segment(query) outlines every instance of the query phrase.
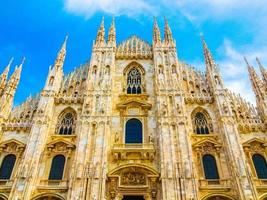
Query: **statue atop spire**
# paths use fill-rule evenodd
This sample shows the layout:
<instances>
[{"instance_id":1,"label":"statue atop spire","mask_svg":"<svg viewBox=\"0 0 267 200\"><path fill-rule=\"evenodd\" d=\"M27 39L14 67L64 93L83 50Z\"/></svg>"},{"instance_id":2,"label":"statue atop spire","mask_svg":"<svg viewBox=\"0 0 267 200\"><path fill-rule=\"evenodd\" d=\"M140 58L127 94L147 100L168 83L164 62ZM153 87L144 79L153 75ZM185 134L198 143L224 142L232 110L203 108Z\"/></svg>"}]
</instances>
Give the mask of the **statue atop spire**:
<instances>
[{"instance_id":1,"label":"statue atop spire","mask_svg":"<svg viewBox=\"0 0 267 200\"><path fill-rule=\"evenodd\" d=\"M111 25L109 29L108 36L108 42L109 44L113 44L116 45L116 34L115 25L115 21L114 17L113 17Z\"/></svg>"},{"instance_id":2,"label":"statue atop spire","mask_svg":"<svg viewBox=\"0 0 267 200\"><path fill-rule=\"evenodd\" d=\"M256 60L258 64L263 78L265 85L266 89L267 87L267 71L266 70L260 61L258 57L256 57Z\"/></svg>"},{"instance_id":3,"label":"statue atop spire","mask_svg":"<svg viewBox=\"0 0 267 200\"><path fill-rule=\"evenodd\" d=\"M2 95L7 83L7 79L10 68L11 65L13 61L13 57L12 57L9 62L2 74L0 76L0 95Z\"/></svg>"},{"instance_id":4,"label":"statue atop spire","mask_svg":"<svg viewBox=\"0 0 267 200\"><path fill-rule=\"evenodd\" d=\"M11 76L8 82L7 87L5 92L11 95L14 95L16 89L20 80L21 73L22 69L22 67L25 61L25 57L24 56L21 63L17 68L16 66L15 70Z\"/></svg>"},{"instance_id":5,"label":"statue atop spire","mask_svg":"<svg viewBox=\"0 0 267 200\"><path fill-rule=\"evenodd\" d=\"M104 21L104 17L102 17L102 20L98 31L96 40L95 44L97 45L104 44L105 42L105 34Z\"/></svg>"},{"instance_id":6,"label":"statue atop spire","mask_svg":"<svg viewBox=\"0 0 267 200\"><path fill-rule=\"evenodd\" d=\"M207 69L207 70L211 70L216 69L216 65L212 56L210 49L208 47L207 43L206 43L204 38L202 35L201 38L203 47L203 51L206 65Z\"/></svg>"},{"instance_id":7,"label":"statue atop spire","mask_svg":"<svg viewBox=\"0 0 267 200\"><path fill-rule=\"evenodd\" d=\"M244 57L245 62L246 62L249 74L249 75L253 89L256 96L258 99L258 97L263 98L264 96L264 94L262 88L262 81L256 72L253 66L251 66L246 58Z\"/></svg>"},{"instance_id":8,"label":"statue atop spire","mask_svg":"<svg viewBox=\"0 0 267 200\"><path fill-rule=\"evenodd\" d=\"M164 30L164 42L168 44L170 44L174 43L173 36L172 38L172 33L167 20L168 19L164 18L165 23Z\"/></svg>"},{"instance_id":9,"label":"statue atop spire","mask_svg":"<svg viewBox=\"0 0 267 200\"><path fill-rule=\"evenodd\" d=\"M154 17L153 33L153 43L156 44L160 43L161 41L160 31L158 25L156 17Z\"/></svg>"},{"instance_id":10,"label":"statue atop spire","mask_svg":"<svg viewBox=\"0 0 267 200\"><path fill-rule=\"evenodd\" d=\"M56 60L54 65L56 69L61 69L61 71L65 60L66 52L66 47L68 38L68 34L65 38L65 39L59 52L58 53Z\"/></svg>"}]
</instances>

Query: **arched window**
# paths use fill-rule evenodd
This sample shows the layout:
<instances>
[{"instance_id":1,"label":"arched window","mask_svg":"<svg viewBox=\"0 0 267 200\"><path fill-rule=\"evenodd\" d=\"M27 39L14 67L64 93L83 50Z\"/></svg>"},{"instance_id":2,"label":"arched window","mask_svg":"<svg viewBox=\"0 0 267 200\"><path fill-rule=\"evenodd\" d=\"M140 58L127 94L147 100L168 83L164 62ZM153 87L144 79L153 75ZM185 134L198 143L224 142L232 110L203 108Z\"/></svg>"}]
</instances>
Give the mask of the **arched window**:
<instances>
[{"instance_id":1,"label":"arched window","mask_svg":"<svg viewBox=\"0 0 267 200\"><path fill-rule=\"evenodd\" d=\"M137 119L131 119L126 122L125 139L125 143L142 143L142 122Z\"/></svg>"},{"instance_id":2,"label":"arched window","mask_svg":"<svg viewBox=\"0 0 267 200\"><path fill-rule=\"evenodd\" d=\"M205 178L208 179L219 179L219 176L216 162L215 158L211 155L207 154L208 155L204 155L202 158L203 165L204 169Z\"/></svg>"},{"instance_id":3,"label":"arched window","mask_svg":"<svg viewBox=\"0 0 267 200\"><path fill-rule=\"evenodd\" d=\"M133 67L129 72L127 76L127 94L141 94L141 74L139 70L135 67Z\"/></svg>"},{"instance_id":4,"label":"arched window","mask_svg":"<svg viewBox=\"0 0 267 200\"><path fill-rule=\"evenodd\" d=\"M59 120L58 124L57 133L61 135L69 135L74 134L75 128L75 121L74 114L70 112L67 113L62 116L61 120Z\"/></svg>"},{"instance_id":5,"label":"arched window","mask_svg":"<svg viewBox=\"0 0 267 200\"><path fill-rule=\"evenodd\" d=\"M49 176L49 180L62 180L64 170L65 162L65 157L62 155L58 155L53 158L51 167Z\"/></svg>"},{"instance_id":6,"label":"arched window","mask_svg":"<svg viewBox=\"0 0 267 200\"><path fill-rule=\"evenodd\" d=\"M174 65L172 65L172 73L175 74L176 72L176 66Z\"/></svg>"},{"instance_id":7,"label":"arched window","mask_svg":"<svg viewBox=\"0 0 267 200\"><path fill-rule=\"evenodd\" d=\"M258 154L254 154L252 157L254 166L258 177L260 179L267 179L267 166L265 158L262 155Z\"/></svg>"},{"instance_id":8,"label":"arched window","mask_svg":"<svg viewBox=\"0 0 267 200\"><path fill-rule=\"evenodd\" d=\"M203 113L199 112L198 111L195 115L194 122L194 128L195 133L200 134L209 134L210 131L209 130L208 124L206 118Z\"/></svg>"},{"instance_id":9,"label":"arched window","mask_svg":"<svg viewBox=\"0 0 267 200\"><path fill-rule=\"evenodd\" d=\"M8 154L10 155L6 155L3 160L1 165L0 172L0 179L10 179L12 173L16 160L16 156L13 154Z\"/></svg>"},{"instance_id":10,"label":"arched window","mask_svg":"<svg viewBox=\"0 0 267 200\"><path fill-rule=\"evenodd\" d=\"M92 72L93 74L97 74L97 66L95 64L93 67L93 71Z\"/></svg>"}]
</instances>

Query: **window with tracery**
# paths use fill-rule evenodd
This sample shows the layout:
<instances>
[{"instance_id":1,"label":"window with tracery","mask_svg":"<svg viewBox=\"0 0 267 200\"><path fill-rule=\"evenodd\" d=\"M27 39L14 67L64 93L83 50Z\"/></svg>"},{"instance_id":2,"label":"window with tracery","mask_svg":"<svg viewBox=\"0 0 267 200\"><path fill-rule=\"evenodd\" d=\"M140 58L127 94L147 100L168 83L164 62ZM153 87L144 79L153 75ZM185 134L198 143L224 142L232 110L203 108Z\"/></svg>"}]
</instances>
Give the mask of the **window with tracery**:
<instances>
[{"instance_id":1,"label":"window with tracery","mask_svg":"<svg viewBox=\"0 0 267 200\"><path fill-rule=\"evenodd\" d=\"M73 113L69 112L67 113L63 116L61 120L59 120L57 132L60 135L70 135L74 134L75 130L75 118Z\"/></svg>"},{"instance_id":2,"label":"window with tracery","mask_svg":"<svg viewBox=\"0 0 267 200\"><path fill-rule=\"evenodd\" d=\"M194 120L194 123L195 133L200 134L208 134L210 133L208 125L207 120L204 114L200 112L196 113Z\"/></svg>"},{"instance_id":3,"label":"window with tracery","mask_svg":"<svg viewBox=\"0 0 267 200\"><path fill-rule=\"evenodd\" d=\"M142 89L141 88L141 74L139 70L135 67L133 68L129 71L129 72L127 76L127 94L141 94Z\"/></svg>"}]
</instances>

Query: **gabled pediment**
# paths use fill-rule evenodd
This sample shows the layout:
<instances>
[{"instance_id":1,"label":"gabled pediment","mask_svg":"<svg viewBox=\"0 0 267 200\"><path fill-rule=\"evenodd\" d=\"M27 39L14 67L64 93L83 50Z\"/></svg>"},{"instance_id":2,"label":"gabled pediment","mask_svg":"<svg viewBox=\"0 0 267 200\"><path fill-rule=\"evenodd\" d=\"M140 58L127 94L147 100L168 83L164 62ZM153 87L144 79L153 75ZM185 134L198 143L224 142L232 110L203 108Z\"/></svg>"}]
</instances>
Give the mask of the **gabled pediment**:
<instances>
[{"instance_id":1,"label":"gabled pediment","mask_svg":"<svg viewBox=\"0 0 267 200\"><path fill-rule=\"evenodd\" d=\"M203 139L193 144L194 149L195 148L199 147L208 146L221 147L222 145L215 140L208 138L204 138L206 139Z\"/></svg>"},{"instance_id":2,"label":"gabled pediment","mask_svg":"<svg viewBox=\"0 0 267 200\"><path fill-rule=\"evenodd\" d=\"M136 100L130 100L128 101L127 101L117 104L117 108L120 109L125 109L129 107L139 107L145 109L149 109L153 106L151 104L144 102L143 102Z\"/></svg>"},{"instance_id":3,"label":"gabled pediment","mask_svg":"<svg viewBox=\"0 0 267 200\"><path fill-rule=\"evenodd\" d=\"M53 148L57 146L64 146L68 148L75 148L75 144L74 144L71 142L64 140L66 139L60 138L55 140L54 140L48 143L47 146L49 148Z\"/></svg>"},{"instance_id":4,"label":"gabled pediment","mask_svg":"<svg viewBox=\"0 0 267 200\"><path fill-rule=\"evenodd\" d=\"M0 147L4 148L5 147L9 145L16 145L18 147L24 148L25 146L25 144L20 141L19 141L15 139L10 139L6 141L5 141L0 144Z\"/></svg>"},{"instance_id":5,"label":"gabled pediment","mask_svg":"<svg viewBox=\"0 0 267 200\"><path fill-rule=\"evenodd\" d=\"M263 140L256 138L252 138L254 139L251 139L244 143L243 144L244 147L249 147L256 144L265 145L267 145L267 143Z\"/></svg>"}]
</instances>

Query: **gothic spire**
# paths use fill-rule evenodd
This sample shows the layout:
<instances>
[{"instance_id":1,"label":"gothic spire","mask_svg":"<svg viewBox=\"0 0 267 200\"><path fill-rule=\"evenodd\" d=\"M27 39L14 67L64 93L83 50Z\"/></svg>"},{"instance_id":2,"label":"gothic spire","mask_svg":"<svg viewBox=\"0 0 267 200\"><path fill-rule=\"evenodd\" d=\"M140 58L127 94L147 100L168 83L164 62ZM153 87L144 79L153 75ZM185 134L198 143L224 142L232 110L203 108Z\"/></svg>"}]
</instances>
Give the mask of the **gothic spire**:
<instances>
[{"instance_id":1,"label":"gothic spire","mask_svg":"<svg viewBox=\"0 0 267 200\"><path fill-rule=\"evenodd\" d=\"M96 43L96 44L100 45L99 44L105 43L105 34L104 21L104 17L102 17L102 20L97 34Z\"/></svg>"},{"instance_id":2,"label":"gothic spire","mask_svg":"<svg viewBox=\"0 0 267 200\"><path fill-rule=\"evenodd\" d=\"M208 47L207 43L206 43L204 38L202 35L201 38L203 47L203 51L206 65L208 71L209 70L213 70L213 68L216 69L216 66L210 50Z\"/></svg>"},{"instance_id":3,"label":"gothic spire","mask_svg":"<svg viewBox=\"0 0 267 200\"><path fill-rule=\"evenodd\" d=\"M153 33L153 43L155 44L160 43L161 39L160 32L157 21L156 17L154 17Z\"/></svg>"},{"instance_id":4,"label":"gothic spire","mask_svg":"<svg viewBox=\"0 0 267 200\"><path fill-rule=\"evenodd\" d=\"M22 60L21 64L17 67L16 66L15 70L11 76L7 84L7 87L6 92L9 94L13 94L13 96L20 80L21 73L22 69L22 67L25 61L25 56Z\"/></svg>"},{"instance_id":5,"label":"gothic spire","mask_svg":"<svg viewBox=\"0 0 267 200\"><path fill-rule=\"evenodd\" d=\"M61 71L65 60L66 52L66 48L68 37L69 36L66 36L61 48L60 51L59 51L54 65L56 69L61 69Z\"/></svg>"},{"instance_id":6,"label":"gothic spire","mask_svg":"<svg viewBox=\"0 0 267 200\"><path fill-rule=\"evenodd\" d=\"M116 34L115 25L115 21L114 17L113 17L111 25L109 29L108 36L108 43L115 44L116 44Z\"/></svg>"},{"instance_id":7,"label":"gothic spire","mask_svg":"<svg viewBox=\"0 0 267 200\"><path fill-rule=\"evenodd\" d=\"M9 62L2 74L0 76L0 95L1 95L6 85L6 83L8 75L9 70L11 65L13 61L13 57L12 57Z\"/></svg>"},{"instance_id":8,"label":"gothic spire","mask_svg":"<svg viewBox=\"0 0 267 200\"><path fill-rule=\"evenodd\" d=\"M172 33L167 20L168 19L164 18L165 23L164 30L164 39L165 43L173 43L173 40Z\"/></svg>"},{"instance_id":9,"label":"gothic spire","mask_svg":"<svg viewBox=\"0 0 267 200\"><path fill-rule=\"evenodd\" d=\"M266 70L258 58L256 56L256 60L259 66L262 76L266 86L267 88L267 71Z\"/></svg>"},{"instance_id":10,"label":"gothic spire","mask_svg":"<svg viewBox=\"0 0 267 200\"><path fill-rule=\"evenodd\" d=\"M254 68L255 67L252 67L249 63L246 58L244 58L245 62L246 62L249 74L249 75L253 89L254 92L257 98L260 97L262 98L263 96L262 87L261 89L262 82L258 75L257 74Z\"/></svg>"}]
</instances>

